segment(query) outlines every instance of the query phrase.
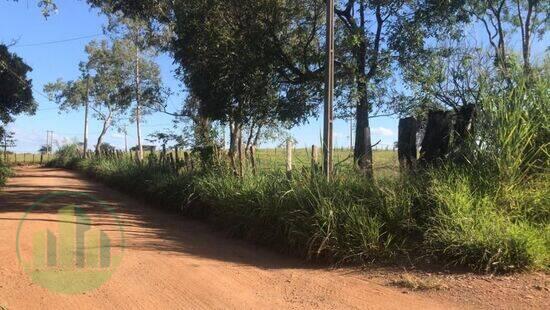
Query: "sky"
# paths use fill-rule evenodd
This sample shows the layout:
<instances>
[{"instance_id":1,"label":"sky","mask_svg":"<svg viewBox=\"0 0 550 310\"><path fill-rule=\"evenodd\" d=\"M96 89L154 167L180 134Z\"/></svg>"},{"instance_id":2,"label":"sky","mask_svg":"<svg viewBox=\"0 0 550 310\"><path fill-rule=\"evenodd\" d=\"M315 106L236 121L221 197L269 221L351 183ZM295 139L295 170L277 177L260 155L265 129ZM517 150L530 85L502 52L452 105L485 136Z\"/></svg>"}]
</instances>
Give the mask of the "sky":
<instances>
[{"instance_id":1,"label":"sky","mask_svg":"<svg viewBox=\"0 0 550 310\"><path fill-rule=\"evenodd\" d=\"M0 42L7 44L17 41L9 50L23 58L26 63L32 67L33 92L36 100L39 104L37 113L32 116L20 115L9 127L16 135L17 143L16 152L36 152L46 141L47 131L54 131L54 144L60 145L74 141L82 141L84 112L80 111L59 113L56 104L50 101L43 92L43 86L58 79L71 80L79 77L78 64L86 58L83 47L92 40L103 39L102 28L107 19L96 10L92 10L85 1L65 0L57 0L59 11L47 19L43 17L34 0L20 0L16 2L0 0ZM176 94L168 100L168 110L177 111L186 96L185 87L174 73L176 66L168 55L160 55L157 60L160 67L163 81ZM372 142L380 141L379 147L391 147L397 139L397 119L390 117L380 117L371 120ZM292 129L291 133L298 142L299 148L319 143L322 130L322 119L311 118L307 124ZM146 117L142 126L144 138L154 132L173 128L172 117L162 113L156 113ZM336 120L334 126L335 147L348 147L350 132L349 123L342 120ZM104 140L119 148L124 149L124 136L119 133L116 128L112 128ZM94 145L101 127L100 121L91 120L89 128L89 142ZM128 143L130 147L136 144L135 124L128 124ZM273 147L280 142L264 143L264 147Z\"/></svg>"}]
</instances>

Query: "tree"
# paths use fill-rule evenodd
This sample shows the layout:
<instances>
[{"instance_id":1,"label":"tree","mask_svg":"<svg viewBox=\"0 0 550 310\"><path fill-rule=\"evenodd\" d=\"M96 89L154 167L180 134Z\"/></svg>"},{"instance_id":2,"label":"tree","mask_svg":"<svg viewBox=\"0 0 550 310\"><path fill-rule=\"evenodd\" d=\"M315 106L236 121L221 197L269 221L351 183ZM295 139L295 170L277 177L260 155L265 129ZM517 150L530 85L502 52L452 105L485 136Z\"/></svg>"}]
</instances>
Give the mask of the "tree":
<instances>
[{"instance_id":1,"label":"tree","mask_svg":"<svg viewBox=\"0 0 550 310\"><path fill-rule=\"evenodd\" d=\"M356 110L356 120L354 157L360 168L368 175L372 175L372 148L370 134L369 118L374 107L392 104L387 100L392 98L388 96L382 96L384 83L390 78L397 65L416 59L417 55L423 52L425 41L428 37L437 35L437 30L456 23L461 17L454 14L456 7L455 1L450 1L443 3L436 1L406 1L398 0L386 1L346 0L337 5L336 14L343 28L346 39L341 42L351 51L345 57L352 57L353 77L348 80L355 82L355 93L357 97Z\"/></svg>"},{"instance_id":2,"label":"tree","mask_svg":"<svg viewBox=\"0 0 550 310\"><path fill-rule=\"evenodd\" d=\"M86 46L87 61L81 64L81 72L85 73L83 77L74 81L64 82L60 80L45 86L45 90L60 106L60 110L78 109L87 103L92 110L94 117L103 123L96 145L96 153L101 154L101 148L104 137L113 124L117 124L120 119L129 108L132 97L131 89L126 83L127 74L124 42L116 41L109 45L108 41L92 42Z\"/></svg>"},{"instance_id":3,"label":"tree","mask_svg":"<svg viewBox=\"0 0 550 310\"><path fill-rule=\"evenodd\" d=\"M60 79L53 83L49 83L44 86L44 91L49 94L50 100L53 100L59 104L59 108L63 111L78 110L83 106L85 110L84 121L84 130L83 157L87 156L88 146L88 122L90 98L93 87L93 80L90 76L90 72L85 63L80 63L79 67L81 75L77 80L65 82Z\"/></svg>"},{"instance_id":4,"label":"tree","mask_svg":"<svg viewBox=\"0 0 550 310\"><path fill-rule=\"evenodd\" d=\"M141 128L140 128L142 116L158 108L164 102L164 92L160 75L160 69L152 58L157 55L157 50L154 46L158 46L164 43L171 34L165 33L160 34L150 30L147 23L144 20L135 18L126 18L117 13L109 14L109 25L107 28L114 37L124 42L124 55L129 65L127 78L132 80L127 81L129 87L133 88L133 98L135 105L132 119L136 124L138 155L139 160L143 160L143 154Z\"/></svg>"},{"instance_id":5,"label":"tree","mask_svg":"<svg viewBox=\"0 0 550 310\"><path fill-rule=\"evenodd\" d=\"M213 143L210 134L214 131L210 124L216 122L230 125L230 145L229 154L236 171L235 156L242 160L243 128L251 129L259 138L262 128L279 123L289 126L303 122L311 115L315 115L323 97L323 54L322 41L324 13L325 6L321 0L208 1L204 0L182 1L152 1L88 0L91 5L99 7L110 16L120 14L127 18L136 18L142 20L158 33L168 29L174 29L174 40L164 48L172 52L180 66L179 73L200 106L192 119L197 133L205 134L199 141ZM175 116L184 117L189 115L170 113ZM246 142L253 142L250 134Z\"/></svg>"},{"instance_id":6,"label":"tree","mask_svg":"<svg viewBox=\"0 0 550 310\"><path fill-rule=\"evenodd\" d=\"M402 67L403 79L411 95L399 98L404 103L396 108L403 114L421 114L428 109L450 109L457 113L465 106L478 104L481 98L481 84L490 71L486 64L487 57L482 49L466 46L464 42L451 40L447 42L441 43L431 49L429 53L422 55L418 62L411 62Z\"/></svg>"},{"instance_id":7,"label":"tree","mask_svg":"<svg viewBox=\"0 0 550 310\"><path fill-rule=\"evenodd\" d=\"M54 0L38 0L37 3L37 4L41 9L43 16L47 18L48 17L54 12L57 10L57 5L56 5ZM20 0L13 0L11 1L17 2Z\"/></svg>"},{"instance_id":8,"label":"tree","mask_svg":"<svg viewBox=\"0 0 550 310\"><path fill-rule=\"evenodd\" d=\"M0 44L0 128L5 124L14 121L14 116L23 113L35 114L37 106L32 93L32 80L27 77L27 74L31 72L32 68L27 65L22 59L15 54L10 53L6 45Z\"/></svg>"},{"instance_id":9,"label":"tree","mask_svg":"<svg viewBox=\"0 0 550 310\"><path fill-rule=\"evenodd\" d=\"M200 103L200 114L212 120L230 124L230 148L229 153L233 164L237 155L242 160L243 128L248 127L256 131L266 124L279 121L291 124L299 123L315 113L322 94L320 54L312 51L319 50L318 29L310 24L316 25L322 15L316 1L308 1L304 4L292 1L282 3L277 1L197 1L177 2L174 15L176 20L174 28L176 39L172 47L176 61L180 64L180 72L186 84ZM297 24L297 14L306 20ZM288 41L294 45L283 44Z\"/></svg>"},{"instance_id":10,"label":"tree","mask_svg":"<svg viewBox=\"0 0 550 310\"><path fill-rule=\"evenodd\" d=\"M493 50L494 61L497 68L501 69L506 73L509 66L508 51L510 47L506 46L508 36L519 30L521 37L521 53L523 61L524 73L529 73L531 65L531 44L535 35L539 39L543 38L545 32L549 25L548 12L550 9L550 2L545 0L471 0L464 3L463 10L482 24L486 32L488 40Z\"/></svg>"},{"instance_id":11,"label":"tree","mask_svg":"<svg viewBox=\"0 0 550 310\"><path fill-rule=\"evenodd\" d=\"M4 158L5 162L7 159L7 149L10 148L15 147L16 145L17 140L15 138L15 132L9 132L4 129L0 127L0 146L3 150Z\"/></svg>"}]
</instances>

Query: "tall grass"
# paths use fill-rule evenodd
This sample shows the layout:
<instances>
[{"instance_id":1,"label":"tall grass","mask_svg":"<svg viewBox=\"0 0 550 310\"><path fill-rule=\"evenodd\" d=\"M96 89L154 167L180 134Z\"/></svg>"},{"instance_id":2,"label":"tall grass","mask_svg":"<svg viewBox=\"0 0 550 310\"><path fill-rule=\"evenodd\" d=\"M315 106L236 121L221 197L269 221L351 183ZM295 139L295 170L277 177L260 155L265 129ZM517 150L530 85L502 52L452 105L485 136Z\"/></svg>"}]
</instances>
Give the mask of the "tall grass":
<instances>
[{"instance_id":1,"label":"tall grass","mask_svg":"<svg viewBox=\"0 0 550 310\"><path fill-rule=\"evenodd\" d=\"M550 267L550 229L549 130L550 118L549 81L535 78L527 80L520 77L515 80L515 86L504 91L486 93L481 104L475 145L467 156L469 164L457 166L450 164L435 171L431 171L427 197L433 208L433 213L426 227L425 240L427 251L453 264L467 265L475 269L489 271L513 270L526 268L543 269Z\"/></svg>"}]
</instances>

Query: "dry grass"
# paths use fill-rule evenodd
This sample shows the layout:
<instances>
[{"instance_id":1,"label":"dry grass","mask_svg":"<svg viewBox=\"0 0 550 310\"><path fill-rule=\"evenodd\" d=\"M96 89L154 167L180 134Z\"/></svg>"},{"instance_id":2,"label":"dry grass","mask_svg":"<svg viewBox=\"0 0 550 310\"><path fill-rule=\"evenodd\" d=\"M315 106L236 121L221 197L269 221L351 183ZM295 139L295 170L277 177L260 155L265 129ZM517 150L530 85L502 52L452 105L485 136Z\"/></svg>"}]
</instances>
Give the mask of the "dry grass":
<instances>
[{"instance_id":1,"label":"dry grass","mask_svg":"<svg viewBox=\"0 0 550 310\"><path fill-rule=\"evenodd\" d=\"M404 288L415 291L419 291L440 290L446 287L440 282L442 281L433 277L421 278L410 273L406 273L402 275L398 279L390 281L390 285L397 287Z\"/></svg>"}]
</instances>

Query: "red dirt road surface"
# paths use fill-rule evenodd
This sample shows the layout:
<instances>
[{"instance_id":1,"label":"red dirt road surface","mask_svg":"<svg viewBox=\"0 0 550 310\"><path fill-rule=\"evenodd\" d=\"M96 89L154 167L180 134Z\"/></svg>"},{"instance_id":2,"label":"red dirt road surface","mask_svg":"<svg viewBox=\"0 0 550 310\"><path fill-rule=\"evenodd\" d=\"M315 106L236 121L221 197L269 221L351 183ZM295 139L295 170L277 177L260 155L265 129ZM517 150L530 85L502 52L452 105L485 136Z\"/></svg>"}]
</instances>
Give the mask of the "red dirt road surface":
<instances>
[{"instance_id":1,"label":"red dirt road surface","mask_svg":"<svg viewBox=\"0 0 550 310\"><path fill-rule=\"evenodd\" d=\"M523 303L521 296L492 304L478 302L471 298L461 298L459 293L424 293L388 286L385 277L368 277L368 272L349 269L331 269L312 266L297 259L289 258L242 241L232 239L204 224L186 219L176 214L155 209L84 178L76 173L58 169L25 167L16 169L17 174L0 193L0 309L239 309L439 309L491 307L500 308L546 307L548 301L544 285L530 297L536 301ZM33 247L33 239L25 235L17 238L18 227L27 210L44 196L59 191L85 192L105 202L114 212L93 213L91 228L107 232L111 238L113 249L119 249L125 239L122 260L110 278L99 287L76 294L58 293L32 280L18 259L17 246L24 257ZM24 226L36 231L50 229L59 224L58 209L74 202L61 197L52 205L37 208L25 218ZM125 238L118 238L116 233L122 227ZM121 220L120 226L113 219L114 215Z\"/></svg>"}]
</instances>

